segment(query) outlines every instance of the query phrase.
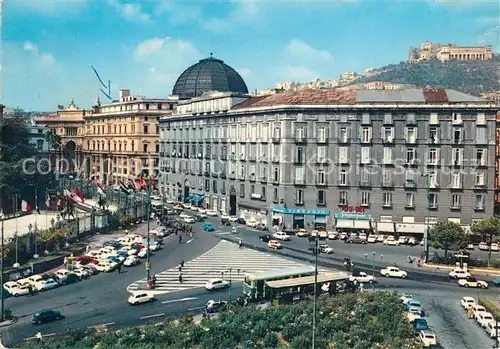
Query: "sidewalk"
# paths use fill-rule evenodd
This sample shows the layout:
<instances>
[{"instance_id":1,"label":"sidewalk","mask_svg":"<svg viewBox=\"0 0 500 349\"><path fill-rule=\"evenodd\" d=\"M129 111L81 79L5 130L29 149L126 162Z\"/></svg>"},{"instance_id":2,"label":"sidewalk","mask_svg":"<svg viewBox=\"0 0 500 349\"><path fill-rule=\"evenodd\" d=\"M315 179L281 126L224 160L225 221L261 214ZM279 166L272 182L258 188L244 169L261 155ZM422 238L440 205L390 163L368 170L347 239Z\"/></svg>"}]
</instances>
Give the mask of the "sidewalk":
<instances>
[{"instance_id":1,"label":"sidewalk","mask_svg":"<svg viewBox=\"0 0 500 349\"><path fill-rule=\"evenodd\" d=\"M468 267L468 270L473 273L480 275L487 276L500 276L500 271L498 268L490 269L480 268ZM455 269L455 266L444 265L430 264L423 263L422 266L423 267L430 269L451 270Z\"/></svg>"}]
</instances>

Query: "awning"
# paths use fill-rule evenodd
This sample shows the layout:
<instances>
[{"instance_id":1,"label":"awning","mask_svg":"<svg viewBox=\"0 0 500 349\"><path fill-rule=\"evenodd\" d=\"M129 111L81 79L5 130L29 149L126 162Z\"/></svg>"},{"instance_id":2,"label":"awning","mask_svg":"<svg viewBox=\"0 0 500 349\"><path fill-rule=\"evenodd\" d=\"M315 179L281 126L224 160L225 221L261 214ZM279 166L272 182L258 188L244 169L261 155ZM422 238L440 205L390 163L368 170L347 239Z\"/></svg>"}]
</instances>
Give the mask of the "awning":
<instances>
[{"instance_id":1,"label":"awning","mask_svg":"<svg viewBox=\"0 0 500 349\"><path fill-rule=\"evenodd\" d=\"M354 228L358 229L362 229L367 230L371 229L370 225L370 221L366 220L355 220L354 223Z\"/></svg>"},{"instance_id":2,"label":"awning","mask_svg":"<svg viewBox=\"0 0 500 349\"><path fill-rule=\"evenodd\" d=\"M354 227L354 220L346 220L338 219L336 223L336 228L341 229L353 229Z\"/></svg>"},{"instance_id":3,"label":"awning","mask_svg":"<svg viewBox=\"0 0 500 349\"><path fill-rule=\"evenodd\" d=\"M426 224L410 223L399 223L401 224L396 224L396 232L399 233L409 233L420 234L424 234L426 229Z\"/></svg>"},{"instance_id":4,"label":"awning","mask_svg":"<svg viewBox=\"0 0 500 349\"><path fill-rule=\"evenodd\" d=\"M204 200L205 199L201 196L197 194L191 194L193 195L189 195L188 199L186 199L192 202L198 203Z\"/></svg>"},{"instance_id":5,"label":"awning","mask_svg":"<svg viewBox=\"0 0 500 349\"><path fill-rule=\"evenodd\" d=\"M325 223L326 225L327 216L321 215L316 215L315 218L315 223Z\"/></svg>"},{"instance_id":6,"label":"awning","mask_svg":"<svg viewBox=\"0 0 500 349\"><path fill-rule=\"evenodd\" d=\"M296 220L304 220L304 215L302 214L294 214L293 219Z\"/></svg>"},{"instance_id":7,"label":"awning","mask_svg":"<svg viewBox=\"0 0 500 349\"><path fill-rule=\"evenodd\" d=\"M378 223L377 224L377 231L380 232L394 233L394 223L390 222L380 222Z\"/></svg>"}]
</instances>

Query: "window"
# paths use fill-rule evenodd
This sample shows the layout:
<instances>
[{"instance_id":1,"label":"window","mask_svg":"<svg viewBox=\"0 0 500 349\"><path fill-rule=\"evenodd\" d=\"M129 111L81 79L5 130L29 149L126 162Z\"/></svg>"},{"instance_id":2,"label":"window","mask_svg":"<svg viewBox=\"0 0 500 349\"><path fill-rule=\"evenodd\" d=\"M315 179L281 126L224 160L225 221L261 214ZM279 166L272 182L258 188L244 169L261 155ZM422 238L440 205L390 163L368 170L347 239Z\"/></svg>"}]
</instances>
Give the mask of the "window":
<instances>
[{"instance_id":1,"label":"window","mask_svg":"<svg viewBox=\"0 0 500 349\"><path fill-rule=\"evenodd\" d=\"M437 188L439 187L438 180L438 174L435 172L428 172L427 174L429 183L428 184L430 188Z\"/></svg>"},{"instance_id":2,"label":"window","mask_svg":"<svg viewBox=\"0 0 500 349\"><path fill-rule=\"evenodd\" d=\"M463 139L462 135L463 133L461 128L453 128L453 144L462 144Z\"/></svg>"},{"instance_id":3,"label":"window","mask_svg":"<svg viewBox=\"0 0 500 349\"><path fill-rule=\"evenodd\" d=\"M347 170L343 169L341 169L339 173L339 185L344 185L342 186L348 185L348 177Z\"/></svg>"},{"instance_id":4,"label":"window","mask_svg":"<svg viewBox=\"0 0 500 349\"><path fill-rule=\"evenodd\" d=\"M370 192L366 191L362 191L364 192L361 192L361 206L365 206L365 207L370 205Z\"/></svg>"},{"instance_id":5,"label":"window","mask_svg":"<svg viewBox=\"0 0 500 349\"><path fill-rule=\"evenodd\" d=\"M370 183L370 178L371 174L369 170L367 169L362 169L361 174L361 184L364 185L369 185Z\"/></svg>"},{"instance_id":6,"label":"window","mask_svg":"<svg viewBox=\"0 0 500 349\"><path fill-rule=\"evenodd\" d=\"M318 190L318 194L317 201L318 204L322 205L326 204L326 192L323 190Z\"/></svg>"},{"instance_id":7,"label":"window","mask_svg":"<svg viewBox=\"0 0 500 349\"><path fill-rule=\"evenodd\" d=\"M274 202L278 201L278 190L277 188L273 188L273 201L276 201Z\"/></svg>"},{"instance_id":8,"label":"window","mask_svg":"<svg viewBox=\"0 0 500 349\"><path fill-rule=\"evenodd\" d=\"M317 159L319 163L323 163L327 161L326 148L325 146L318 146L317 149Z\"/></svg>"},{"instance_id":9,"label":"window","mask_svg":"<svg viewBox=\"0 0 500 349\"><path fill-rule=\"evenodd\" d=\"M305 153L304 147L300 146L297 146L296 149L295 163L298 164L302 164L304 163Z\"/></svg>"},{"instance_id":10,"label":"window","mask_svg":"<svg viewBox=\"0 0 500 349\"><path fill-rule=\"evenodd\" d=\"M36 141L37 145L37 151L42 151L43 149L44 141L40 139Z\"/></svg>"},{"instance_id":11,"label":"window","mask_svg":"<svg viewBox=\"0 0 500 349\"><path fill-rule=\"evenodd\" d=\"M460 209L461 199L461 198L460 194L453 194L451 200L451 208L454 209Z\"/></svg>"},{"instance_id":12,"label":"window","mask_svg":"<svg viewBox=\"0 0 500 349\"><path fill-rule=\"evenodd\" d=\"M246 170L245 166L243 163L240 167L240 178L243 179L245 178Z\"/></svg>"},{"instance_id":13,"label":"window","mask_svg":"<svg viewBox=\"0 0 500 349\"><path fill-rule=\"evenodd\" d=\"M326 184L326 177L325 170L323 169L318 169L317 176L317 183L322 185Z\"/></svg>"},{"instance_id":14,"label":"window","mask_svg":"<svg viewBox=\"0 0 500 349\"><path fill-rule=\"evenodd\" d=\"M439 128L435 127L430 127L429 134L429 136L431 143L435 144L439 143Z\"/></svg>"},{"instance_id":15,"label":"window","mask_svg":"<svg viewBox=\"0 0 500 349\"><path fill-rule=\"evenodd\" d=\"M453 149L452 150L452 165L455 166L462 166L463 162L463 153L464 155L463 149L455 148Z\"/></svg>"},{"instance_id":16,"label":"window","mask_svg":"<svg viewBox=\"0 0 500 349\"><path fill-rule=\"evenodd\" d=\"M428 165L438 165L439 163L439 149L431 148L428 152Z\"/></svg>"},{"instance_id":17,"label":"window","mask_svg":"<svg viewBox=\"0 0 500 349\"><path fill-rule=\"evenodd\" d=\"M304 202L304 197L303 190L301 189L297 189L295 195L295 203L298 204L303 204Z\"/></svg>"},{"instance_id":18,"label":"window","mask_svg":"<svg viewBox=\"0 0 500 349\"><path fill-rule=\"evenodd\" d=\"M252 184L251 186L250 195L256 194L255 193L255 185Z\"/></svg>"},{"instance_id":19,"label":"window","mask_svg":"<svg viewBox=\"0 0 500 349\"><path fill-rule=\"evenodd\" d=\"M341 127L339 130L339 141L344 143L349 141L349 131L347 127Z\"/></svg>"},{"instance_id":20,"label":"window","mask_svg":"<svg viewBox=\"0 0 500 349\"><path fill-rule=\"evenodd\" d=\"M383 150L383 164L392 164L393 162L393 149L389 147L384 147Z\"/></svg>"},{"instance_id":21,"label":"window","mask_svg":"<svg viewBox=\"0 0 500 349\"><path fill-rule=\"evenodd\" d=\"M476 127L476 137L475 141L476 143L483 144L487 143L486 134L487 128L483 127Z\"/></svg>"},{"instance_id":22,"label":"window","mask_svg":"<svg viewBox=\"0 0 500 349\"><path fill-rule=\"evenodd\" d=\"M408 170L405 172L405 176L406 182L415 183L415 172L412 170Z\"/></svg>"},{"instance_id":23,"label":"window","mask_svg":"<svg viewBox=\"0 0 500 349\"><path fill-rule=\"evenodd\" d=\"M144 134L148 134L149 133L149 129L148 125L143 125L143 132Z\"/></svg>"},{"instance_id":24,"label":"window","mask_svg":"<svg viewBox=\"0 0 500 349\"><path fill-rule=\"evenodd\" d=\"M416 164L416 150L413 148L408 148L406 151L406 160L407 164Z\"/></svg>"},{"instance_id":25,"label":"window","mask_svg":"<svg viewBox=\"0 0 500 349\"><path fill-rule=\"evenodd\" d=\"M280 178L279 173L280 175L279 171L279 168L274 168L274 182L279 182L279 176Z\"/></svg>"},{"instance_id":26,"label":"window","mask_svg":"<svg viewBox=\"0 0 500 349\"><path fill-rule=\"evenodd\" d=\"M301 140L305 139L305 128L303 127L297 127L295 135L297 140Z\"/></svg>"},{"instance_id":27,"label":"window","mask_svg":"<svg viewBox=\"0 0 500 349\"><path fill-rule=\"evenodd\" d=\"M484 210L484 194L476 194L475 197L475 209L478 210Z\"/></svg>"},{"instance_id":28,"label":"window","mask_svg":"<svg viewBox=\"0 0 500 349\"><path fill-rule=\"evenodd\" d=\"M452 124L461 124L462 122L461 114L459 113L452 113Z\"/></svg>"},{"instance_id":29,"label":"window","mask_svg":"<svg viewBox=\"0 0 500 349\"><path fill-rule=\"evenodd\" d=\"M349 163L349 156L348 147L339 147L339 163L342 164Z\"/></svg>"},{"instance_id":30,"label":"window","mask_svg":"<svg viewBox=\"0 0 500 349\"><path fill-rule=\"evenodd\" d=\"M362 147L361 150L361 164L369 164L370 162L370 147Z\"/></svg>"},{"instance_id":31,"label":"window","mask_svg":"<svg viewBox=\"0 0 500 349\"><path fill-rule=\"evenodd\" d=\"M437 207L437 201L438 197L437 193L430 193L428 197L428 204L430 209L436 209Z\"/></svg>"},{"instance_id":32,"label":"window","mask_svg":"<svg viewBox=\"0 0 500 349\"><path fill-rule=\"evenodd\" d=\"M275 126L273 129L273 138L279 139L281 135L281 126Z\"/></svg>"},{"instance_id":33,"label":"window","mask_svg":"<svg viewBox=\"0 0 500 349\"><path fill-rule=\"evenodd\" d=\"M405 195L405 207L409 208L413 208L414 206L415 193L411 192L407 192Z\"/></svg>"},{"instance_id":34,"label":"window","mask_svg":"<svg viewBox=\"0 0 500 349\"><path fill-rule=\"evenodd\" d=\"M363 113L362 116L362 124L367 125L365 124L370 124L371 122L370 118L370 114L368 113Z\"/></svg>"},{"instance_id":35,"label":"window","mask_svg":"<svg viewBox=\"0 0 500 349\"><path fill-rule=\"evenodd\" d=\"M484 186L486 181L485 180L485 173L476 173L475 178L475 186Z\"/></svg>"},{"instance_id":36,"label":"window","mask_svg":"<svg viewBox=\"0 0 500 349\"><path fill-rule=\"evenodd\" d=\"M487 149L476 149L476 166L486 166L487 164L487 158L486 153L487 155Z\"/></svg>"},{"instance_id":37,"label":"window","mask_svg":"<svg viewBox=\"0 0 500 349\"><path fill-rule=\"evenodd\" d=\"M384 142L392 143L394 138L394 128L392 127L383 127L383 136Z\"/></svg>"},{"instance_id":38,"label":"window","mask_svg":"<svg viewBox=\"0 0 500 349\"><path fill-rule=\"evenodd\" d=\"M345 191L340 191L339 194L339 205L347 205L348 203L348 199L347 192Z\"/></svg>"},{"instance_id":39,"label":"window","mask_svg":"<svg viewBox=\"0 0 500 349\"><path fill-rule=\"evenodd\" d=\"M437 113L431 113L430 117L429 124L439 124L439 117Z\"/></svg>"},{"instance_id":40,"label":"window","mask_svg":"<svg viewBox=\"0 0 500 349\"><path fill-rule=\"evenodd\" d=\"M262 187L261 188L261 197L262 199L266 198L266 187L264 186Z\"/></svg>"},{"instance_id":41,"label":"window","mask_svg":"<svg viewBox=\"0 0 500 349\"><path fill-rule=\"evenodd\" d=\"M478 113L476 119L476 125L486 125L486 121L485 114L483 113Z\"/></svg>"},{"instance_id":42,"label":"window","mask_svg":"<svg viewBox=\"0 0 500 349\"><path fill-rule=\"evenodd\" d=\"M301 167L297 167L296 169L295 167L295 179L296 183L305 183L305 168Z\"/></svg>"},{"instance_id":43,"label":"window","mask_svg":"<svg viewBox=\"0 0 500 349\"><path fill-rule=\"evenodd\" d=\"M412 127L407 127L406 130L406 142L409 143L415 143L416 141L416 128Z\"/></svg>"},{"instance_id":44,"label":"window","mask_svg":"<svg viewBox=\"0 0 500 349\"><path fill-rule=\"evenodd\" d=\"M391 207L392 205L392 193L388 192L384 192L382 196L382 206L385 207Z\"/></svg>"},{"instance_id":45,"label":"window","mask_svg":"<svg viewBox=\"0 0 500 349\"><path fill-rule=\"evenodd\" d=\"M205 179L204 183L204 187L205 191L209 191L210 187L210 181L209 179Z\"/></svg>"},{"instance_id":46,"label":"window","mask_svg":"<svg viewBox=\"0 0 500 349\"><path fill-rule=\"evenodd\" d=\"M320 142L325 142L327 138L326 133L326 127L324 126L319 126L317 132L317 140Z\"/></svg>"},{"instance_id":47,"label":"window","mask_svg":"<svg viewBox=\"0 0 500 349\"><path fill-rule=\"evenodd\" d=\"M217 189L217 181L215 180L213 180L212 186L214 194L215 192L216 194L218 190Z\"/></svg>"},{"instance_id":48,"label":"window","mask_svg":"<svg viewBox=\"0 0 500 349\"><path fill-rule=\"evenodd\" d=\"M148 144L143 144L143 152L146 153L148 152ZM120 147L121 149L121 145L120 143Z\"/></svg>"},{"instance_id":49,"label":"window","mask_svg":"<svg viewBox=\"0 0 500 349\"><path fill-rule=\"evenodd\" d=\"M205 165L205 171L206 173L210 173L211 171L211 165L208 161ZM244 171L244 165L243 167L243 173Z\"/></svg>"},{"instance_id":50,"label":"window","mask_svg":"<svg viewBox=\"0 0 500 349\"><path fill-rule=\"evenodd\" d=\"M243 198L245 197L245 188L244 184L240 184L240 197Z\"/></svg>"},{"instance_id":51,"label":"window","mask_svg":"<svg viewBox=\"0 0 500 349\"><path fill-rule=\"evenodd\" d=\"M461 189L462 187L462 174L458 172L454 172L456 173L452 173L451 184L452 188L457 189Z\"/></svg>"},{"instance_id":52,"label":"window","mask_svg":"<svg viewBox=\"0 0 500 349\"><path fill-rule=\"evenodd\" d=\"M382 174L382 184L387 186L392 184L393 179L392 170L390 169L384 168Z\"/></svg>"},{"instance_id":53,"label":"window","mask_svg":"<svg viewBox=\"0 0 500 349\"><path fill-rule=\"evenodd\" d=\"M371 137L372 131L371 127L363 127L362 129L362 133L361 142L363 143L367 143L371 142Z\"/></svg>"}]
</instances>

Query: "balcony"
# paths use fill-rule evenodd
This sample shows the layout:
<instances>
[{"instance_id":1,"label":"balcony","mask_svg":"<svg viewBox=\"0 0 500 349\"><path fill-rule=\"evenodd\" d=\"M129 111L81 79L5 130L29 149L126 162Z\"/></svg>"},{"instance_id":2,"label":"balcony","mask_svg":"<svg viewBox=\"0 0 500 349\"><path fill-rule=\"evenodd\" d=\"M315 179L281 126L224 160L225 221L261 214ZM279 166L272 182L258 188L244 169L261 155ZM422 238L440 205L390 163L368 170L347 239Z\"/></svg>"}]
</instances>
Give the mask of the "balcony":
<instances>
[{"instance_id":1,"label":"balcony","mask_svg":"<svg viewBox=\"0 0 500 349\"><path fill-rule=\"evenodd\" d=\"M325 180L316 180L316 186L323 187L323 186L327 186L327 181Z\"/></svg>"},{"instance_id":2,"label":"balcony","mask_svg":"<svg viewBox=\"0 0 500 349\"><path fill-rule=\"evenodd\" d=\"M460 205L452 205L454 204L450 205L450 210L453 211L460 211L461 209Z\"/></svg>"},{"instance_id":3,"label":"balcony","mask_svg":"<svg viewBox=\"0 0 500 349\"><path fill-rule=\"evenodd\" d=\"M203 154L202 153L198 153L197 156L198 159L202 159L203 158Z\"/></svg>"},{"instance_id":4,"label":"balcony","mask_svg":"<svg viewBox=\"0 0 500 349\"><path fill-rule=\"evenodd\" d=\"M281 139L280 137L272 137L272 143L280 143Z\"/></svg>"},{"instance_id":5,"label":"balcony","mask_svg":"<svg viewBox=\"0 0 500 349\"><path fill-rule=\"evenodd\" d=\"M371 181L369 180L360 180L359 186L362 187L368 188L371 187Z\"/></svg>"},{"instance_id":6,"label":"balcony","mask_svg":"<svg viewBox=\"0 0 500 349\"><path fill-rule=\"evenodd\" d=\"M277 198L273 198L272 201L273 203L278 204L279 203L279 199Z\"/></svg>"},{"instance_id":7,"label":"balcony","mask_svg":"<svg viewBox=\"0 0 500 349\"><path fill-rule=\"evenodd\" d=\"M486 167L488 166L486 161L482 160L476 160L476 167Z\"/></svg>"},{"instance_id":8,"label":"balcony","mask_svg":"<svg viewBox=\"0 0 500 349\"><path fill-rule=\"evenodd\" d=\"M295 179L294 182L295 185L298 186L305 186L306 184L306 180L304 179Z\"/></svg>"},{"instance_id":9,"label":"balcony","mask_svg":"<svg viewBox=\"0 0 500 349\"><path fill-rule=\"evenodd\" d=\"M211 173L212 178L218 178L219 176L219 174L214 172Z\"/></svg>"},{"instance_id":10,"label":"balcony","mask_svg":"<svg viewBox=\"0 0 500 349\"><path fill-rule=\"evenodd\" d=\"M409 159L411 160L407 160L406 165L409 166L418 166L418 160L416 159Z\"/></svg>"},{"instance_id":11,"label":"balcony","mask_svg":"<svg viewBox=\"0 0 500 349\"><path fill-rule=\"evenodd\" d=\"M256 182L256 176L253 174L252 173L249 177L249 181L254 182Z\"/></svg>"},{"instance_id":12,"label":"balcony","mask_svg":"<svg viewBox=\"0 0 500 349\"><path fill-rule=\"evenodd\" d=\"M338 143L341 144L349 144L350 142L350 141L349 137L341 137L338 139Z\"/></svg>"},{"instance_id":13,"label":"balcony","mask_svg":"<svg viewBox=\"0 0 500 349\"><path fill-rule=\"evenodd\" d=\"M176 173L176 169L174 168L172 168L171 171L171 173Z\"/></svg>"},{"instance_id":14,"label":"balcony","mask_svg":"<svg viewBox=\"0 0 500 349\"><path fill-rule=\"evenodd\" d=\"M303 144L307 143L307 138L304 136L295 136L295 143L299 144Z\"/></svg>"},{"instance_id":15,"label":"balcony","mask_svg":"<svg viewBox=\"0 0 500 349\"><path fill-rule=\"evenodd\" d=\"M415 144L416 142L416 138L414 137L406 137L405 141L406 141L407 144Z\"/></svg>"},{"instance_id":16,"label":"balcony","mask_svg":"<svg viewBox=\"0 0 500 349\"><path fill-rule=\"evenodd\" d=\"M266 155L262 155L264 156L261 156L260 161L266 163L268 162L268 157Z\"/></svg>"},{"instance_id":17,"label":"balcony","mask_svg":"<svg viewBox=\"0 0 500 349\"><path fill-rule=\"evenodd\" d=\"M326 202L325 201L321 201L317 200L317 206L326 206Z\"/></svg>"},{"instance_id":18,"label":"balcony","mask_svg":"<svg viewBox=\"0 0 500 349\"><path fill-rule=\"evenodd\" d=\"M316 143L320 144L324 144L328 143L328 138L322 137L324 138L318 138L316 139Z\"/></svg>"},{"instance_id":19,"label":"balcony","mask_svg":"<svg viewBox=\"0 0 500 349\"><path fill-rule=\"evenodd\" d=\"M211 157L211 155L209 154L205 154L204 157L206 159L210 159Z\"/></svg>"},{"instance_id":20,"label":"balcony","mask_svg":"<svg viewBox=\"0 0 500 349\"><path fill-rule=\"evenodd\" d=\"M404 185L406 189L407 188L410 189L415 189L417 187L415 181L411 180L406 180Z\"/></svg>"},{"instance_id":21,"label":"balcony","mask_svg":"<svg viewBox=\"0 0 500 349\"><path fill-rule=\"evenodd\" d=\"M176 156L176 152L174 150L171 154L172 157L175 157Z\"/></svg>"},{"instance_id":22,"label":"balcony","mask_svg":"<svg viewBox=\"0 0 500 349\"><path fill-rule=\"evenodd\" d=\"M209 171L205 171L204 174L205 177L210 177L210 172Z\"/></svg>"},{"instance_id":23,"label":"balcony","mask_svg":"<svg viewBox=\"0 0 500 349\"><path fill-rule=\"evenodd\" d=\"M260 178L260 182L263 183L267 183L267 177L265 176L261 176Z\"/></svg>"},{"instance_id":24,"label":"balcony","mask_svg":"<svg viewBox=\"0 0 500 349\"><path fill-rule=\"evenodd\" d=\"M294 165L304 165L304 160L302 159L295 158L294 161Z\"/></svg>"},{"instance_id":25,"label":"balcony","mask_svg":"<svg viewBox=\"0 0 500 349\"><path fill-rule=\"evenodd\" d=\"M280 161L279 157L276 157L272 159L272 163L279 163Z\"/></svg>"},{"instance_id":26,"label":"balcony","mask_svg":"<svg viewBox=\"0 0 500 349\"><path fill-rule=\"evenodd\" d=\"M385 188L393 188L394 186L394 182L391 180L385 180L387 181L382 181L382 185L381 186Z\"/></svg>"},{"instance_id":27,"label":"balcony","mask_svg":"<svg viewBox=\"0 0 500 349\"><path fill-rule=\"evenodd\" d=\"M236 155L235 154L231 154L230 156L230 160L232 161L236 161Z\"/></svg>"},{"instance_id":28,"label":"balcony","mask_svg":"<svg viewBox=\"0 0 500 349\"><path fill-rule=\"evenodd\" d=\"M216 154L212 154L211 157L211 159L215 160L218 159L218 155Z\"/></svg>"},{"instance_id":29,"label":"balcony","mask_svg":"<svg viewBox=\"0 0 500 349\"><path fill-rule=\"evenodd\" d=\"M164 155L165 157L165 152L161 151L160 153L159 151L159 156L163 157Z\"/></svg>"},{"instance_id":30,"label":"balcony","mask_svg":"<svg viewBox=\"0 0 500 349\"><path fill-rule=\"evenodd\" d=\"M272 183L275 184L279 184L279 179L275 178L273 178Z\"/></svg>"},{"instance_id":31,"label":"balcony","mask_svg":"<svg viewBox=\"0 0 500 349\"><path fill-rule=\"evenodd\" d=\"M229 179L230 179L234 180L236 177L234 172L233 171L230 175L229 173Z\"/></svg>"},{"instance_id":32,"label":"balcony","mask_svg":"<svg viewBox=\"0 0 500 349\"><path fill-rule=\"evenodd\" d=\"M203 176L203 172L202 171L198 171L197 174L199 176Z\"/></svg>"},{"instance_id":33,"label":"balcony","mask_svg":"<svg viewBox=\"0 0 500 349\"><path fill-rule=\"evenodd\" d=\"M392 208L393 204L392 206L392 203L382 203L382 207L385 209L389 209Z\"/></svg>"},{"instance_id":34,"label":"balcony","mask_svg":"<svg viewBox=\"0 0 500 349\"><path fill-rule=\"evenodd\" d=\"M226 179L226 174L227 173L223 172L220 174L220 178L222 179Z\"/></svg>"},{"instance_id":35,"label":"balcony","mask_svg":"<svg viewBox=\"0 0 500 349\"><path fill-rule=\"evenodd\" d=\"M219 138L213 138L212 141L212 143L219 143Z\"/></svg>"}]
</instances>

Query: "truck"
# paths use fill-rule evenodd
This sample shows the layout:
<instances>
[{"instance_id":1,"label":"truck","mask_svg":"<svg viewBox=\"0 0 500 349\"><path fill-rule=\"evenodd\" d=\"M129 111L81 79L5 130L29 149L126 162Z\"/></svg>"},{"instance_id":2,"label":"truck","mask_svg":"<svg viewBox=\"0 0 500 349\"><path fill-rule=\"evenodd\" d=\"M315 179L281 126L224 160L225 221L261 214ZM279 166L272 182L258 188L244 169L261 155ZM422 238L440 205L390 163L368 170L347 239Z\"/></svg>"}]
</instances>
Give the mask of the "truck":
<instances>
[{"instance_id":1,"label":"truck","mask_svg":"<svg viewBox=\"0 0 500 349\"><path fill-rule=\"evenodd\" d=\"M349 280L351 281L355 281L355 280L361 283L374 283L376 282L376 278L374 276L366 274L365 272L358 272L354 271L352 276L351 276Z\"/></svg>"}]
</instances>

